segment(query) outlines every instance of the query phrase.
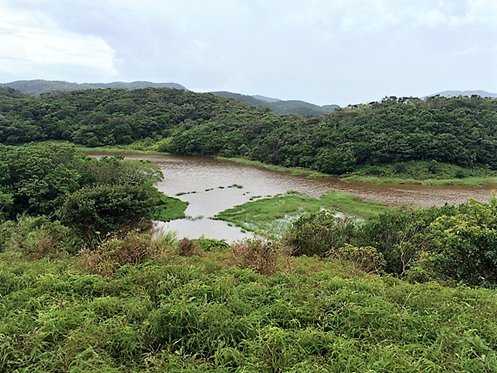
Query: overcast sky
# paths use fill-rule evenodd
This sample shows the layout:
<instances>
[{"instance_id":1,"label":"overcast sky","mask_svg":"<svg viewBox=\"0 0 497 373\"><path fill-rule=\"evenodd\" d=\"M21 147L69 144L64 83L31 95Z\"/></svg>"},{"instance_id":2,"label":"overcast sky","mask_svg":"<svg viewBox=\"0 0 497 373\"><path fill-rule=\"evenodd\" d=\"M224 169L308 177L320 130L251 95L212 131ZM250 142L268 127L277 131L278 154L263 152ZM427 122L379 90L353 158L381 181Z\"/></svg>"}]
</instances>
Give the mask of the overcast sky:
<instances>
[{"instance_id":1,"label":"overcast sky","mask_svg":"<svg viewBox=\"0 0 497 373\"><path fill-rule=\"evenodd\" d=\"M156 82L175 82L197 92L224 90L246 94L257 94L286 100L297 99L322 105L335 103L341 106L380 100L386 96L421 96L446 90L484 90L497 93L497 0L83 0L0 0L0 82L35 79L62 80L81 83L146 80Z\"/></svg>"}]
</instances>

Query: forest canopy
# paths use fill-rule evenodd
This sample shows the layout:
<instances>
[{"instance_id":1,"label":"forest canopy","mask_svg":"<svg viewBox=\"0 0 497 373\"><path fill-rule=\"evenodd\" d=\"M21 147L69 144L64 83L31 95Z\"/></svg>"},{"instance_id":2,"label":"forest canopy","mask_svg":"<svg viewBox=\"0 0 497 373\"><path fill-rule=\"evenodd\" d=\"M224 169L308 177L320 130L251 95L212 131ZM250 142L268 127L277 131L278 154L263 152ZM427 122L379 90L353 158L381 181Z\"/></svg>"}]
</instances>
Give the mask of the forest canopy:
<instances>
[{"instance_id":1,"label":"forest canopy","mask_svg":"<svg viewBox=\"0 0 497 373\"><path fill-rule=\"evenodd\" d=\"M478 96L449 98L437 96L424 99L391 97L364 105L352 105L321 116L276 115L267 108L251 107L242 102L206 94L166 88L158 89L147 88L132 91L120 89L88 90L45 94L40 97L19 97L0 96L0 142L9 145L16 145L34 141L63 140L89 147L125 145L140 141L158 144L158 150L178 154L238 157L289 167L304 167L330 174L344 174L368 166L374 174L374 167L416 161L438 162L467 168L482 167L497 171L497 100ZM437 163L431 165L436 170Z\"/></svg>"}]
</instances>

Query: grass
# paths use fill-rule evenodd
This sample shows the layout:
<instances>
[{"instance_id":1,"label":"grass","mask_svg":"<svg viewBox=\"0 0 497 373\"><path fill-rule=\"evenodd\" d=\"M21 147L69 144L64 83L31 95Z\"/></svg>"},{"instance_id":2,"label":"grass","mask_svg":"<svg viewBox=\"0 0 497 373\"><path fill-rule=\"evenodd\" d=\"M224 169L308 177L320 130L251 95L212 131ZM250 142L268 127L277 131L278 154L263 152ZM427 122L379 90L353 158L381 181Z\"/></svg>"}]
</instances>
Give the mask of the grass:
<instances>
[{"instance_id":1,"label":"grass","mask_svg":"<svg viewBox=\"0 0 497 373\"><path fill-rule=\"evenodd\" d=\"M308 177L330 177L330 175L325 174L321 173L308 169L297 167L290 167L292 168L280 166L267 164L257 161L248 160L243 158L230 158L218 157L216 158L228 160L252 166L263 167L272 170L282 172L288 172L292 175L308 175Z\"/></svg>"},{"instance_id":2,"label":"grass","mask_svg":"<svg viewBox=\"0 0 497 373\"><path fill-rule=\"evenodd\" d=\"M461 287L449 288L436 283L412 284L386 276L382 277L356 270L344 262L305 257L293 258L278 256L271 277L241 266L231 249L224 248L207 252L200 250L192 256L181 256L171 251L133 265L125 265L105 277L92 273L82 265L79 256L48 257L36 260L21 256L11 247L0 256L0 372L60 372L64 371L125 372L340 372L491 372L497 370L497 298L494 291Z\"/></svg>"},{"instance_id":3,"label":"grass","mask_svg":"<svg viewBox=\"0 0 497 373\"><path fill-rule=\"evenodd\" d=\"M453 178L455 179L430 179L418 180L410 178L387 177L367 176L354 175L340 179L343 181L356 181L368 183L383 184L383 183L402 184L413 184L435 186L451 185L470 186L479 186L497 184L497 177L468 177L461 179Z\"/></svg>"},{"instance_id":4,"label":"grass","mask_svg":"<svg viewBox=\"0 0 497 373\"><path fill-rule=\"evenodd\" d=\"M269 198L265 198L257 199L224 211L215 216L214 219L227 221L243 229L273 238L279 237L288 229L292 222L306 212L316 212L322 209L332 209L348 215L352 215L361 218L368 218L377 215L389 208L379 203L360 199L358 197L342 192L331 191L319 198L311 198L295 192L290 192L285 195L279 195Z\"/></svg>"},{"instance_id":5,"label":"grass","mask_svg":"<svg viewBox=\"0 0 497 373\"><path fill-rule=\"evenodd\" d=\"M153 219L166 222L171 220L180 219L185 217L185 211L188 205L188 203L181 200L177 198L167 196L159 192L157 194L161 200L156 207L153 214Z\"/></svg>"},{"instance_id":6,"label":"grass","mask_svg":"<svg viewBox=\"0 0 497 373\"><path fill-rule=\"evenodd\" d=\"M478 186L497 183L497 176L495 172L484 167L465 168L451 164L441 163L434 161L412 161L376 166L365 166L354 172L352 175L342 178L343 181L359 181L371 183L419 184L436 186L439 185L455 185Z\"/></svg>"},{"instance_id":7,"label":"grass","mask_svg":"<svg viewBox=\"0 0 497 373\"><path fill-rule=\"evenodd\" d=\"M390 164L378 166L365 166L354 172L349 175L342 175L339 179L346 182L351 181L356 181L379 184L382 183L405 184L415 184L436 186L445 185L480 186L487 184L497 184L497 177L493 171L483 167L477 167L469 169L449 164L433 162L419 161L412 161L410 162ZM253 161L241 158L218 158L225 159L253 166L262 167L276 171L283 172L288 172L294 175L306 175L310 178L335 177L335 176L326 174L303 168L291 168L280 166L266 164L258 161Z\"/></svg>"}]
</instances>

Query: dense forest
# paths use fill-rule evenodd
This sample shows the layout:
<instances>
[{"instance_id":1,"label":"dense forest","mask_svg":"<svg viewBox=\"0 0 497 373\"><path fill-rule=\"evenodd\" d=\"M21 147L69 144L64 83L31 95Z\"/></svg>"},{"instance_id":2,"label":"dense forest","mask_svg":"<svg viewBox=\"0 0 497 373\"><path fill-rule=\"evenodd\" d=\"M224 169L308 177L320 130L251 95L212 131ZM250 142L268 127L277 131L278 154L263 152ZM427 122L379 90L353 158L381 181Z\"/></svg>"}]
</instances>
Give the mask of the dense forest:
<instances>
[{"instance_id":1,"label":"dense forest","mask_svg":"<svg viewBox=\"0 0 497 373\"><path fill-rule=\"evenodd\" d=\"M380 102L351 106L324 115L300 117L292 115L278 116L266 108L251 107L242 102L214 96L173 89L149 89L131 91L122 89L90 90L45 94L40 97L18 97L12 92L0 96L0 143L14 145L35 141L63 140L90 147L127 144L142 140L152 143L158 142L158 150L179 154L214 155L228 157L241 157L289 167L304 167L330 174L345 174L367 166L374 173L375 167L390 164L406 164L413 161L434 161L431 166L436 173L437 162L456 165L467 168L482 167L497 169L497 100L478 96L449 98L436 96L424 99L388 97Z\"/></svg>"}]
</instances>

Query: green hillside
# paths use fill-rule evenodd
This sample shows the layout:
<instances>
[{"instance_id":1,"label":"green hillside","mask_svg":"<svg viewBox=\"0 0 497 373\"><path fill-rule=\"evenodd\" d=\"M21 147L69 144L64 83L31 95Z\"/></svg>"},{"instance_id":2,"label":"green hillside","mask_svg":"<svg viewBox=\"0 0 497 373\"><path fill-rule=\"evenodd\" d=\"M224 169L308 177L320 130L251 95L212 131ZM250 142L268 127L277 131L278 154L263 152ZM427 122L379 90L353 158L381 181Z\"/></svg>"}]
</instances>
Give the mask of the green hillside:
<instances>
[{"instance_id":1,"label":"green hillside","mask_svg":"<svg viewBox=\"0 0 497 373\"><path fill-rule=\"evenodd\" d=\"M100 83L77 83L62 81L32 80L24 80L22 81L16 81L8 83L0 83L0 86L9 87L20 91L26 94L38 95L46 93L61 91L67 91L93 89L106 89L110 88L119 89L129 89L160 88L164 88L187 89L178 83L155 83L144 81L137 81L128 83L124 82Z\"/></svg>"},{"instance_id":2,"label":"green hillside","mask_svg":"<svg viewBox=\"0 0 497 373\"><path fill-rule=\"evenodd\" d=\"M164 88L158 89L149 88L136 90L114 89L59 92L38 97L19 98L0 96L0 143L14 145L34 141L63 140L89 147L140 144L156 150L180 154L239 157L287 167L302 167L328 174L342 175L356 172L379 176L393 173L416 179L423 178L460 178L468 176L484 176L497 168L497 100L478 96L449 98L437 96L424 99L390 97L378 102L344 108L319 116L278 116L268 109L249 106L243 102L207 94Z\"/></svg>"},{"instance_id":3,"label":"green hillside","mask_svg":"<svg viewBox=\"0 0 497 373\"><path fill-rule=\"evenodd\" d=\"M251 96L222 91L218 92L209 92L215 95L227 98L231 98L237 101L242 101L251 106L258 107L266 107L271 109L276 115L290 115L292 114L302 116L311 115L315 116L325 114L331 112L340 107L337 105L330 105L320 106L297 100L290 100L286 101L282 100L271 100L258 99L257 96Z\"/></svg>"}]
</instances>

